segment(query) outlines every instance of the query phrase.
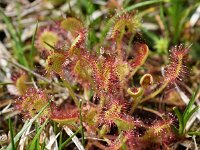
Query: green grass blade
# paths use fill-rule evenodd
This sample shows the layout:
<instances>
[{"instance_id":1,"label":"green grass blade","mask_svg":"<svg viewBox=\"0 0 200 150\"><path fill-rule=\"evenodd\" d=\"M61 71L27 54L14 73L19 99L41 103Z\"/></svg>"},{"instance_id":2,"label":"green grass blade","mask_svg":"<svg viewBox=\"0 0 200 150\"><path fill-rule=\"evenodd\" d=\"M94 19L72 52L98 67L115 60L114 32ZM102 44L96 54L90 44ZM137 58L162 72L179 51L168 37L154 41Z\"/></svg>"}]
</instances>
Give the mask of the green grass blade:
<instances>
[{"instance_id":1,"label":"green grass blade","mask_svg":"<svg viewBox=\"0 0 200 150\"><path fill-rule=\"evenodd\" d=\"M124 8L129 5L129 4L131 1L132 0L127 0L122 3L124 3L123 6Z\"/></svg>"},{"instance_id":2,"label":"green grass blade","mask_svg":"<svg viewBox=\"0 0 200 150\"><path fill-rule=\"evenodd\" d=\"M134 10L134 9L149 5L150 5L162 2L168 2L168 0L147 0L149 1L144 1L133 5L126 8L125 9L126 12Z\"/></svg>"},{"instance_id":3,"label":"green grass blade","mask_svg":"<svg viewBox=\"0 0 200 150\"><path fill-rule=\"evenodd\" d=\"M63 132L61 131L59 138L59 150L63 150L61 148L62 142L63 144L62 140L62 136Z\"/></svg>"},{"instance_id":4,"label":"green grass blade","mask_svg":"<svg viewBox=\"0 0 200 150\"><path fill-rule=\"evenodd\" d=\"M28 64L23 52L23 47L19 33L16 31L10 19L8 18L10 17L7 17L3 10L0 7L0 16L1 16L3 20L6 24L8 31L9 32L11 36L14 41L14 45L15 43L14 48L15 48L14 52L17 57L18 61L19 59L20 64L24 65L24 66L28 67Z\"/></svg>"},{"instance_id":5,"label":"green grass blade","mask_svg":"<svg viewBox=\"0 0 200 150\"><path fill-rule=\"evenodd\" d=\"M11 118L9 118L9 126L10 134L11 138L12 150L16 150L15 149L14 136L12 124Z\"/></svg>"},{"instance_id":6,"label":"green grass blade","mask_svg":"<svg viewBox=\"0 0 200 150\"><path fill-rule=\"evenodd\" d=\"M16 30L15 30L13 25L10 20L6 15L2 9L0 7L0 15L5 23L6 23L6 26L10 34L15 42L20 42L18 40L18 36Z\"/></svg>"},{"instance_id":7,"label":"green grass blade","mask_svg":"<svg viewBox=\"0 0 200 150\"><path fill-rule=\"evenodd\" d=\"M81 127L82 141L83 148L85 145L85 140L84 136L85 138L84 133L83 123L82 114L82 100L80 100L79 104L80 102L79 109L80 119Z\"/></svg>"},{"instance_id":8,"label":"green grass blade","mask_svg":"<svg viewBox=\"0 0 200 150\"><path fill-rule=\"evenodd\" d=\"M195 102L196 95L197 95L200 88L200 85L194 93L193 93L191 98L183 114L183 120L186 120L186 118L192 109L192 107Z\"/></svg>"},{"instance_id":9,"label":"green grass blade","mask_svg":"<svg viewBox=\"0 0 200 150\"><path fill-rule=\"evenodd\" d=\"M183 134L183 128L184 130L183 123L183 119L182 121L183 117L177 107L173 108L173 109L175 112L178 118L179 122L179 134Z\"/></svg>"},{"instance_id":10,"label":"green grass blade","mask_svg":"<svg viewBox=\"0 0 200 150\"><path fill-rule=\"evenodd\" d=\"M36 144L36 149L39 150L40 150L39 137L36 141L35 146ZM38 122L35 122L36 133L38 133L39 129L39 127Z\"/></svg>"},{"instance_id":11,"label":"green grass blade","mask_svg":"<svg viewBox=\"0 0 200 150\"><path fill-rule=\"evenodd\" d=\"M200 6L200 2L196 3L193 4L195 5L192 5L186 9L185 10L184 14L183 15L181 20L180 21L180 26L178 26L182 29L184 29L184 25L187 21L188 17L192 10L199 6Z\"/></svg>"},{"instance_id":12,"label":"green grass blade","mask_svg":"<svg viewBox=\"0 0 200 150\"><path fill-rule=\"evenodd\" d=\"M199 107L197 106L189 112L186 116L185 115L183 119L185 119L183 121L185 127L188 121L195 112L198 111Z\"/></svg>"},{"instance_id":13,"label":"green grass blade","mask_svg":"<svg viewBox=\"0 0 200 150\"><path fill-rule=\"evenodd\" d=\"M58 124L55 122L53 122L53 129L55 134L58 134L59 130L58 132Z\"/></svg>"},{"instance_id":14,"label":"green grass blade","mask_svg":"<svg viewBox=\"0 0 200 150\"><path fill-rule=\"evenodd\" d=\"M35 150L36 146L36 143L43 129L47 123L48 122L48 118L42 125L36 134L30 145L30 146L29 150Z\"/></svg>"},{"instance_id":15,"label":"green grass blade","mask_svg":"<svg viewBox=\"0 0 200 150\"><path fill-rule=\"evenodd\" d=\"M77 131L64 142L63 142L59 148L61 150L62 150L63 147L71 141L74 136L76 136L76 134L77 134L83 129L79 128Z\"/></svg>"},{"instance_id":16,"label":"green grass blade","mask_svg":"<svg viewBox=\"0 0 200 150\"><path fill-rule=\"evenodd\" d=\"M187 22L188 17L192 10L199 6L200 4L200 3L197 3L189 7L187 7L187 10L184 6L184 3L180 3L180 1L178 0L173 0L171 1L175 1L177 2L173 2L171 3L176 3L176 5L175 9L172 10L176 13L173 13L173 20L175 20L175 25L174 23L175 31L177 31L173 33L175 33L174 35L174 39L173 37L174 44L177 44L178 39L183 31L184 30L184 26ZM177 13L177 10L181 10L179 11Z\"/></svg>"},{"instance_id":17,"label":"green grass blade","mask_svg":"<svg viewBox=\"0 0 200 150\"><path fill-rule=\"evenodd\" d=\"M200 136L200 132L188 132L188 135L194 136L192 135Z\"/></svg>"},{"instance_id":18,"label":"green grass blade","mask_svg":"<svg viewBox=\"0 0 200 150\"><path fill-rule=\"evenodd\" d=\"M18 142L18 141L23 134L25 131L26 133L26 131L33 123L40 115L46 108L50 103L48 103L48 104L44 106L36 116L30 120L28 121L30 122L25 123L25 125L23 127L19 133L18 131L18 133L14 138L14 143ZM6 149L7 150L12 150L12 144L10 143ZM52 101L51 99L50 101Z\"/></svg>"},{"instance_id":19,"label":"green grass blade","mask_svg":"<svg viewBox=\"0 0 200 150\"><path fill-rule=\"evenodd\" d=\"M46 145L44 141L41 148L41 150L45 150L45 147ZM45 142L45 139L44 140Z\"/></svg>"},{"instance_id":20,"label":"green grass blade","mask_svg":"<svg viewBox=\"0 0 200 150\"><path fill-rule=\"evenodd\" d=\"M150 38L155 42L155 41L159 40L159 36L158 38L157 35L152 32L147 30L146 28L142 28L142 31Z\"/></svg>"},{"instance_id":21,"label":"green grass blade","mask_svg":"<svg viewBox=\"0 0 200 150\"><path fill-rule=\"evenodd\" d=\"M2 86L10 84L15 84L12 82L0 82L0 85L4 85Z\"/></svg>"},{"instance_id":22,"label":"green grass blade","mask_svg":"<svg viewBox=\"0 0 200 150\"><path fill-rule=\"evenodd\" d=\"M172 26L174 35L173 36L173 43L176 44L179 36L180 34L180 29L179 27L182 14L184 12L183 8L183 4L184 3L180 2L180 0L170 0L170 3L171 5L168 10L170 19Z\"/></svg>"},{"instance_id":23,"label":"green grass blade","mask_svg":"<svg viewBox=\"0 0 200 150\"><path fill-rule=\"evenodd\" d=\"M175 135L179 135L179 129L174 125L172 125L172 129L175 134Z\"/></svg>"},{"instance_id":24,"label":"green grass blade","mask_svg":"<svg viewBox=\"0 0 200 150\"><path fill-rule=\"evenodd\" d=\"M194 104L195 98L195 93L193 93L191 98L187 106L184 111L183 116L183 120L187 120L185 119L186 117L189 113L193 104Z\"/></svg>"},{"instance_id":25,"label":"green grass blade","mask_svg":"<svg viewBox=\"0 0 200 150\"><path fill-rule=\"evenodd\" d=\"M31 46L30 57L29 56L30 63L30 67L33 68L33 53L35 49L35 45L34 47L35 42L35 38L38 28L38 22L37 22L35 31L32 38Z\"/></svg>"},{"instance_id":26,"label":"green grass blade","mask_svg":"<svg viewBox=\"0 0 200 150\"><path fill-rule=\"evenodd\" d=\"M169 29L168 29L166 21L164 15L164 9L162 4L160 4L160 17L162 22L164 26L164 31L166 39L167 38L169 38Z\"/></svg>"}]
</instances>

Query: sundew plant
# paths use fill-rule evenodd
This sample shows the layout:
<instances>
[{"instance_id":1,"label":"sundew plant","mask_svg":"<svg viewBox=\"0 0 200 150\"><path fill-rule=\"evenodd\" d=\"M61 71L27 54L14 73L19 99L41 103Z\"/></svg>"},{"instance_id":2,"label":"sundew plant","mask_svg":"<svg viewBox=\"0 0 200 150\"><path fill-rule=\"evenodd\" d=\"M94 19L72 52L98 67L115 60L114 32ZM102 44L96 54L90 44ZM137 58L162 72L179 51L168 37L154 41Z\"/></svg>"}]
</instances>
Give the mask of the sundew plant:
<instances>
[{"instance_id":1,"label":"sundew plant","mask_svg":"<svg viewBox=\"0 0 200 150\"><path fill-rule=\"evenodd\" d=\"M3 133L1 136L0 143L3 149L56 149L67 149L92 150L96 149L119 150L173 149L176 143L199 135L199 129L197 124L197 130L191 130L191 122L193 125L195 116L198 120L199 107L194 104L199 95L199 91L193 92L193 96L189 96L180 89L190 77L190 56L191 46L186 42L178 41L178 37L182 30L178 29L179 34L175 34L174 41L170 43L170 33L166 31L167 42L159 44L156 38L152 38L157 45L153 47L163 49L159 46L165 46L168 52L156 51L152 51L152 46L148 46L148 41L149 36L156 37L148 29L144 29L143 16L152 10L137 11L133 9L158 2L152 1L141 2L126 9L115 10L117 13L111 16L107 24L102 26L102 36L95 41L92 37L98 29L94 26L88 25L91 18L83 20L81 16L69 15L55 19L50 18L50 23L37 23L30 43L30 47L26 47L21 38L20 29L15 29L13 23L1 8L1 16L8 27L8 31L12 38L13 47L16 49L14 59L5 60L15 65L11 72L10 79L11 83L2 84L12 91L11 87L16 90L11 93L13 109L18 115L19 119L13 119L11 115L8 118L9 131L7 131L9 139L3 140ZM55 9L64 3L64 1L51 1L50 3ZM188 99L188 105L182 105L179 109L180 99ZM164 16L163 10L164 4L160 3L161 22ZM175 97L175 91L179 92L179 103L174 101ZM170 101L166 104L165 108L160 106L166 101ZM151 63L152 59L156 64L155 69ZM87 2L85 5L92 7L92 3ZM71 11L73 11L73 6L69 6ZM9 106L2 111L3 114ZM168 24L164 21L164 27ZM110 1L110 5L115 3ZM170 3L170 5L175 5L175 3ZM196 149L197 144L195 140Z\"/></svg>"}]
</instances>

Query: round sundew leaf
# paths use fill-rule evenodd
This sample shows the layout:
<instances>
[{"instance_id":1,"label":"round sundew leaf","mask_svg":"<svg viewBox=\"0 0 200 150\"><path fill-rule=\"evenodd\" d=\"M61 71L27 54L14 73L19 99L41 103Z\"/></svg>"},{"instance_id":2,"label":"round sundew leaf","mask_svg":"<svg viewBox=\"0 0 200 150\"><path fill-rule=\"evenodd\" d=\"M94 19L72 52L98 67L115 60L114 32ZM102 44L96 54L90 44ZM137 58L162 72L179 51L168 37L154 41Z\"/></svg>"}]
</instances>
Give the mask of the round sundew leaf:
<instances>
[{"instance_id":1,"label":"round sundew leaf","mask_svg":"<svg viewBox=\"0 0 200 150\"><path fill-rule=\"evenodd\" d=\"M42 47L44 47L44 49L48 50L50 52L55 45L57 45L58 41L59 41L59 37L55 32L49 31L45 31L40 35L39 40L39 42Z\"/></svg>"},{"instance_id":2,"label":"round sundew leaf","mask_svg":"<svg viewBox=\"0 0 200 150\"><path fill-rule=\"evenodd\" d=\"M53 52L55 53L53 53L50 55L48 57L46 61L46 68L47 72L54 72L58 74L61 74L62 72L62 66L66 59L64 55L64 54Z\"/></svg>"},{"instance_id":3,"label":"round sundew leaf","mask_svg":"<svg viewBox=\"0 0 200 150\"><path fill-rule=\"evenodd\" d=\"M62 21L60 26L62 26L60 27L67 31L70 31L71 33L74 37L78 36L78 31L80 31L83 27L83 26L82 22L76 19L76 18L72 18L70 17Z\"/></svg>"},{"instance_id":4,"label":"round sundew leaf","mask_svg":"<svg viewBox=\"0 0 200 150\"><path fill-rule=\"evenodd\" d=\"M22 112L22 113L25 117L26 118L32 118L40 112L40 110L48 104L48 95L43 91L33 88L29 88L26 92L26 93L21 96L17 101L16 99L15 108L17 109ZM47 118L49 118L50 114L50 108L49 106L40 114L39 118L42 121Z\"/></svg>"},{"instance_id":5,"label":"round sundew leaf","mask_svg":"<svg viewBox=\"0 0 200 150\"><path fill-rule=\"evenodd\" d=\"M40 110L47 105L48 102L41 98L41 99L38 98L34 103L32 107L32 109L30 109L30 113L33 117L34 116L39 113ZM49 106L47 110L46 108L42 113L41 116L49 116L50 115L49 112L50 111L49 108Z\"/></svg>"}]
</instances>

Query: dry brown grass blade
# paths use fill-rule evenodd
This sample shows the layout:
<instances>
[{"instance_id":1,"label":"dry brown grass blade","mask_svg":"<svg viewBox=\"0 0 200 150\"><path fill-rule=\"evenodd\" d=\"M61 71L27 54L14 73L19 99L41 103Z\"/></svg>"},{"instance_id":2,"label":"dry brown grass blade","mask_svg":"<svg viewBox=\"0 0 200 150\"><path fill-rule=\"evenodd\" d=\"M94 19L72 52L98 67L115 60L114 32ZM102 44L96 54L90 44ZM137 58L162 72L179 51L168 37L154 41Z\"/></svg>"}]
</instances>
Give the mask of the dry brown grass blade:
<instances>
[{"instance_id":1,"label":"dry brown grass blade","mask_svg":"<svg viewBox=\"0 0 200 150\"><path fill-rule=\"evenodd\" d=\"M58 150L58 148L57 137L58 137L60 133L59 132L56 136L53 130L53 128L54 127L50 126L49 131L49 136L50 136L46 146L46 149L51 150Z\"/></svg>"},{"instance_id":2,"label":"dry brown grass blade","mask_svg":"<svg viewBox=\"0 0 200 150\"><path fill-rule=\"evenodd\" d=\"M19 150L24 150L25 143L28 138L28 136L30 133L31 126L29 126L26 132L24 132L19 142Z\"/></svg>"},{"instance_id":3,"label":"dry brown grass blade","mask_svg":"<svg viewBox=\"0 0 200 150\"><path fill-rule=\"evenodd\" d=\"M4 99L6 100L1 100L0 103L0 108L4 107L10 104L11 102L12 104L12 100L10 99Z\"/></svg>"}]
</instances>

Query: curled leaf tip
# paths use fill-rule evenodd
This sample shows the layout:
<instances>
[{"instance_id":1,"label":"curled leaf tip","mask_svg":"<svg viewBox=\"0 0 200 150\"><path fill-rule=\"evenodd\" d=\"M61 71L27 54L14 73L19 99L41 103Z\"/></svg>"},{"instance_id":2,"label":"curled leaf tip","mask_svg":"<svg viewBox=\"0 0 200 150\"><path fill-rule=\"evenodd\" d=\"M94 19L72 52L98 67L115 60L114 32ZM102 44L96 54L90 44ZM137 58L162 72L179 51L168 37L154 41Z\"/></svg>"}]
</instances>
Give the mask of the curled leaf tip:
<instances>
[{"instance_id":1,"label":"curled leaf tip","mask_svg":"<svg viewBox=\"0 0 200 150\"><path fill-rule=\"evenodd\" d=\"M115 19L113 27L111 34L111 38L115 38L118 39L122 37L125 33L130 33L134 35L139 27L140 27L140 18L134 13L136 12L131 12L133 13L124 13L120 15Z\"/></svg>"},{"instance_id":2,"label":"curled leaf tip","mask_svg":"<svg viewBox=\"0 0 200 150\"><path fill-rule=\"evenodd\" d=\"M153 84L153 78L151 74L145 74L145 76L144 74L140 80L140 85L143 87L147 87Z\"/></svg>"},{"instance_id":3,"label":"curled leaf tip","mask_svg":"<svg viewBox=\"0 0 200 150\"><path fill-rule=\"evenodd\" d=\"M127 93L133 97L134 98L140 97L143 93L143 91L144 93L143 88L139 87L140 88L133 87L132 88L128 88L127 91Z\"/></svg>"}]
</instances>

